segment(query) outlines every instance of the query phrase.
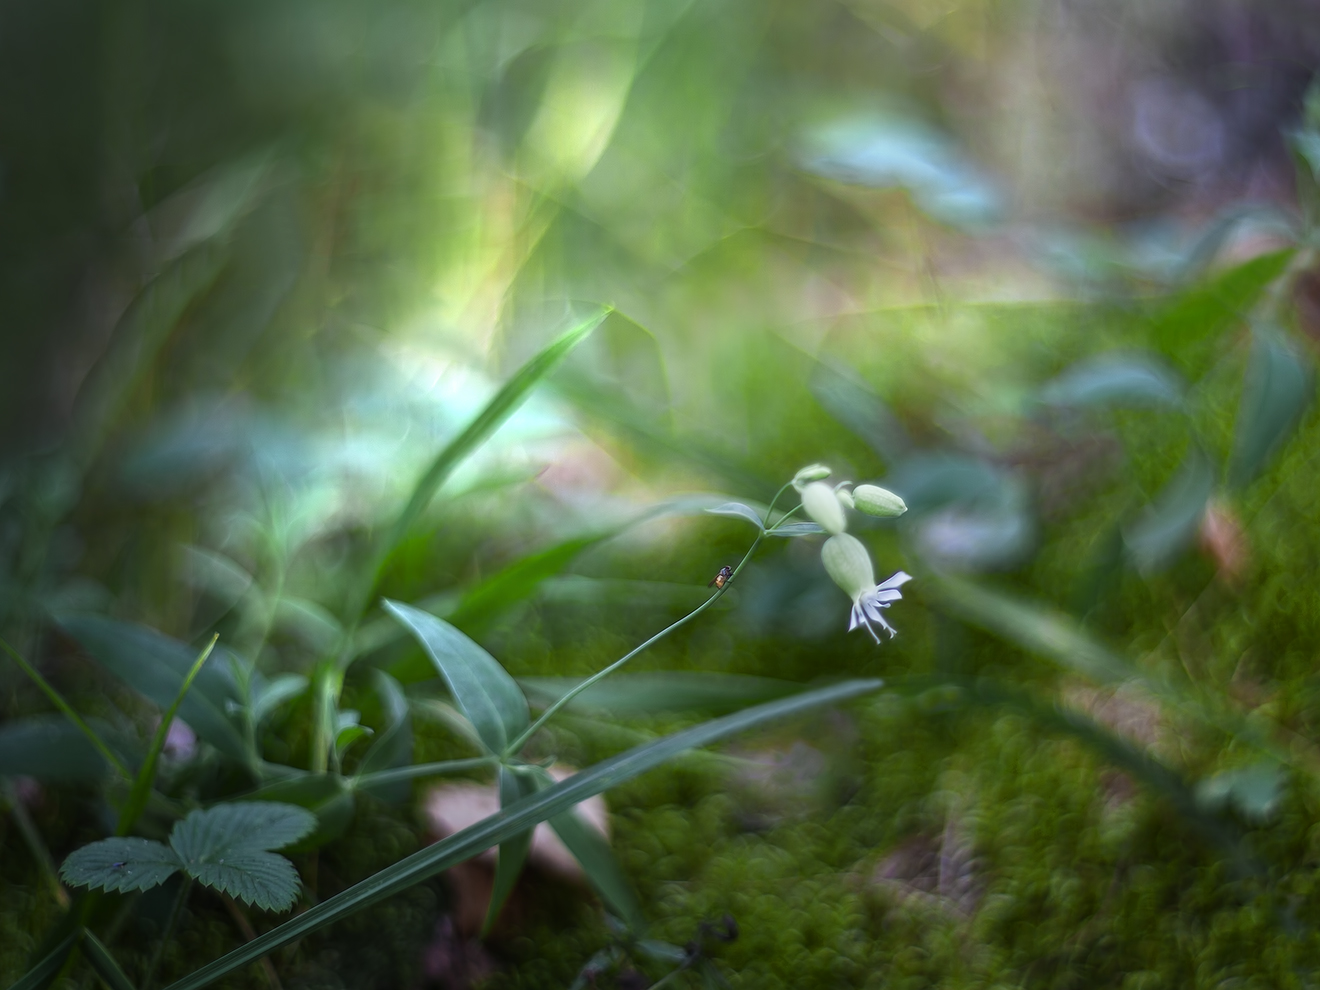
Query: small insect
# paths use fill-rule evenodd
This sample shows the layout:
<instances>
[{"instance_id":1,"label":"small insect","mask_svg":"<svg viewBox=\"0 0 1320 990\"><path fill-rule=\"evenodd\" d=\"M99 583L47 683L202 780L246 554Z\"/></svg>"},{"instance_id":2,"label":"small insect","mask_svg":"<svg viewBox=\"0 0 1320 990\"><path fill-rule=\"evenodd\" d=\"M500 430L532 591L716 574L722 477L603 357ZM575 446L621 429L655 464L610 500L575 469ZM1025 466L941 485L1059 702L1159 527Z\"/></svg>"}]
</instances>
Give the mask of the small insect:
<instances>
[{"instance_id":1,"label":"small insect","mask_svg":"<svg viewBox=\"0 0 1320 990\"><path fill-rule=\"evenodd\" d=\"M726 565L722 567L715 577L709 582L708 587L712 586L718 589L722 589L728 581L732 579L733 573L732 568Z\"/></svg>"},{"instance_id":2,"label":"small insect","mask_svg":"<svg viewBox=\"0 0 1320 990\"><path fill-rule=\"evenodd\" d=\"M111 868L116 869L120 869L124 867L126 863L122 861L118 862L111 863Z\"/></svg>"}]
</instances>

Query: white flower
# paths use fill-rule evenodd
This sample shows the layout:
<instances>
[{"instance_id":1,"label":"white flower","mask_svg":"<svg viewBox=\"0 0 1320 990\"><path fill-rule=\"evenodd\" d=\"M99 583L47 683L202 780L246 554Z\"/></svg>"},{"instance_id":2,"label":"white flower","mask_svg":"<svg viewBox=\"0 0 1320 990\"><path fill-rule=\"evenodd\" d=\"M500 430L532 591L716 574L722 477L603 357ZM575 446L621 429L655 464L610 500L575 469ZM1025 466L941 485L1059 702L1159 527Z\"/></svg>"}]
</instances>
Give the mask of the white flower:
<instances>
[{"instance_id":1,"label":"white flower","mask_svg":"<svg viewBox=\"0 0 1320 990\"><path fill-rule=\"evenodd\" d=\"M822 547L822 562L835 583L851 597L853 602L849 632L864 624L878 644L880 640L872 623L877 623L892 637L897 633L884 618L881 610L903 597L897 589L912 577L901 570L878 585L874 583L874 573L869 554L861 542L846 533L833 535Z\"/></svg>"},{"instance_id":2,"label":"white flower","mask_svg":"<svg viewBox=\"0 0 1320 990\"><path fill-rule=\"evenodd\" d=\"M880 610L889 608L893 601L901 600L902 596L898 588L912 578L905 572L900 570L881 583L861 592L854 599L849 630L853 631L860 625L865 626L878 644L880 640L872 623L878 623L892 639L897 632L886 620Z\"/></svg>"}]
</instances>

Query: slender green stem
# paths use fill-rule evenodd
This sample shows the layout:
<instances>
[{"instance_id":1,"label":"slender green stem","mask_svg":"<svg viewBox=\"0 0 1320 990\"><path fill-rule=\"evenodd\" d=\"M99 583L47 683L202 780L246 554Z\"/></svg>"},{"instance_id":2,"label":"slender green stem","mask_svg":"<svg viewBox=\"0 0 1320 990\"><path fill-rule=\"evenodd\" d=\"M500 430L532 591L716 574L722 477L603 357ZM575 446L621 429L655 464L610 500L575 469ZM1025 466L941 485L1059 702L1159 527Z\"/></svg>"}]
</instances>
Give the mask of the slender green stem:
<instances>
[{"instance_id":1,"label":"slender green stem","mask_svg":"<svg viewBox=\"0 0 1320 990\"><path fill-rule=\"evenodd\" d=\"M71 722L81 731L108 763L126 778L131 778L132 774L121 760L44 677L4 640L0 637L0 645L27 675Z\"/></svg>"},{"instance_id":2,"label":"slender green stem","mask_svg":"<svg viewBox=\"0 0 1320 990\"><path fill-rule=\"evenodd\" d=\"M146 806L154 782L157 765L167 739L169 729L182 702L193 682L219 639L216 633L200 653L185 677L173 702L163 715L152 740L145 759L120 814L116 834L120 836L127 835Z\"/></svg>"},{"instance_id":3,"label":"slender green stem","mask_svg":"<svg viewBox=\"0 0 1320 990\"><path fill-rule=\"evenodd\" d=\"M694 619L710 607L725 594L758 547L766 533L762 529L744 556L734 569L729 579L701 604L684 616L648 639L620 659L578 684L546 708L539 718L535 721L506 748L505 757L516 754L545 723L574 698L601 680L619 669L636 656L671 633Z\"/></svg>"},{"instance_id":4,"label":"slender green stem","mask_svg":"<svg viewBox=\"0 0 1320 990\"><path fill-rule=\"evenodd\" d=\"M151 990L166 945L172 938L193 881L191 877L184 876L167 920L140 985L142 990Z\"/></svg>"},{"instance_id":5,"label":"slender green stem","mask_svg":"<svg viewBox=\"0 0 1320 990\"><path fill-rule=\"evenodd\" d=\"M423 777L440 775L487 766L493 766L499 764L499 758L494 756L472 758L420 764L361 774L350 779L350 786L355 789L381 785Z\"/></svg>"}]
</instances>

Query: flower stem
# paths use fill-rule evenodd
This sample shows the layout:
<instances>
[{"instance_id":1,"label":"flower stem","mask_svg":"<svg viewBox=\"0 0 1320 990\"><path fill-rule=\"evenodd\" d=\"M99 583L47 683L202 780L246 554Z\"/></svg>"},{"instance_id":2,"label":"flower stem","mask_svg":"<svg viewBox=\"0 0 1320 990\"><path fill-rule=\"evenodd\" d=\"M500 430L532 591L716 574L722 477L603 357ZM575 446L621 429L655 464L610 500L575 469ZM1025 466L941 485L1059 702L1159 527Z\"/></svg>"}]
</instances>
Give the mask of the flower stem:
<instances>
[{"instance_id":1,"label":"flower stem","mask_svg":"<svg viewBox=\"0 0 1320 990\"><path fill-rule=\"evenodd\" d=\"M684 616L648 639L618 660L580 683L551 704L533 723L508 746L504 753L506 757L517 753L535 733L554 715L574 698L599 681L620 668L633 658L674 631L694 619L721 598L726 592L758 547L765 535L764 529L756 538L727 581L701 604Z\"/></svg>"}]
</instances>

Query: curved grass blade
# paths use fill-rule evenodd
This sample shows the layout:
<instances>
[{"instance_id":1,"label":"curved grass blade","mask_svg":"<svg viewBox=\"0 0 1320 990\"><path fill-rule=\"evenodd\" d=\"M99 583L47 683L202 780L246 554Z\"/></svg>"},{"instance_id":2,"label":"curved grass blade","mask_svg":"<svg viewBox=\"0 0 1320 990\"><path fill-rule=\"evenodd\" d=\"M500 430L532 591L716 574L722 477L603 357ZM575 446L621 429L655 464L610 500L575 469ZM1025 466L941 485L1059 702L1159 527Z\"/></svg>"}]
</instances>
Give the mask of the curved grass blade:
<instances>
[{"instance_id":1,"label":"curved grass blade","mask_svg":"<svg viewBox=\"0 0 1320 990\"><path fill-rule=\"evenodd\" d=\"M111 990L137 990L105 946L90 930L84 930L81 950L84 956L97 974Z\"/></svg>"},{"instance_id":2,"label":"curved grass blade","mask_svg":"<svg viewBox=\"0 0 1320 990\"><path fill-rule=\"evenodd\" d=\"M169 729L189 690L218 641L217 633L200 653L186 675L173 702L163 714L127 799L120 811L116 834L123 837L129 833L145 808L154 784L157 764L165 746Z\"/></svg>"},{"instance_id":3,"label":"curved grass blade","mask_svg":"<svg viewBox=\"0 0 1320 990\"><path fill-rule=\"evenodd\" d=\"M80 929L70 933L16 982L10 986L9 990L44 990L55 980L83 933Z\"/></svg>"},{"instance_id":4,"label":"curved grass blade","mask_svg":"<svg viewBox=\"0 0 1320 990\"><path fill-rule=\"evenodd\" d=\"M521 800L493 816L401 860L170 985L166 990L197 990L287 944L410 887L592 797L664 763L687 750L707 745L765 723L828 705L840 704L880 689L884 683L877 679L847 681L716 719L635 748L589 768L548 789Z\"/></svg>"},{"instance_id":5,"label":"curved grass blade","mask_svg":"<svg viewBox=\"0 0 1320 990\"><path fill-rule=\"evenodd\" d=\"M532 389L551 373L572 351L604 321L611 310L604 308L562 334L525 364L497 393L470 424L437 455L417 482L409 499L379 544L370 566L363 571L364 577L349 602L348 615L356 619L363 612L389 556L428 506L436 493L455 468L484 443L528 398Z\"/></svg>"},{"instance_id":6,"label":"curved grass blade","mask_svg":"<svg viewBox=\"0 0 1320 990\"><path fill-rule=\"evenodd\" d=\"M410 630L422 645L448 686L462 712L473 724L483 744L491 753L502 753L509 740L527 728L529 720L526 700L517 684L498 661L471 639L448 623L419 609L386 599L384 607Z\"/></svg>"},{"instance_id":7,"label":"curved grass blade","mask_svg":"<svg viewBox=\"0 0 1320 990\"><path fill-rule=\"evenodd\" d=\"M533 833L530 829L507 839L499 845L497 863L491 896L481 933L483 937L489 933L523 869L531 847ZM508 767L500 766L498 778L501 808L506 808L521 799L537 792L536 781L527 775L513 773Z\"/></svg>"},{"instance_id":8,"label":"curved grass blade","mask_svg":"<svg viewBox=\"0 0 1320 990\"><path fill-rule=\"evenodd\" d=\"M45 678L4 640L0 638L0 645L47 697L82 734L108 764L126 777L132 776L125 765L100 737Z\"/></svg>"}]
</instances>

